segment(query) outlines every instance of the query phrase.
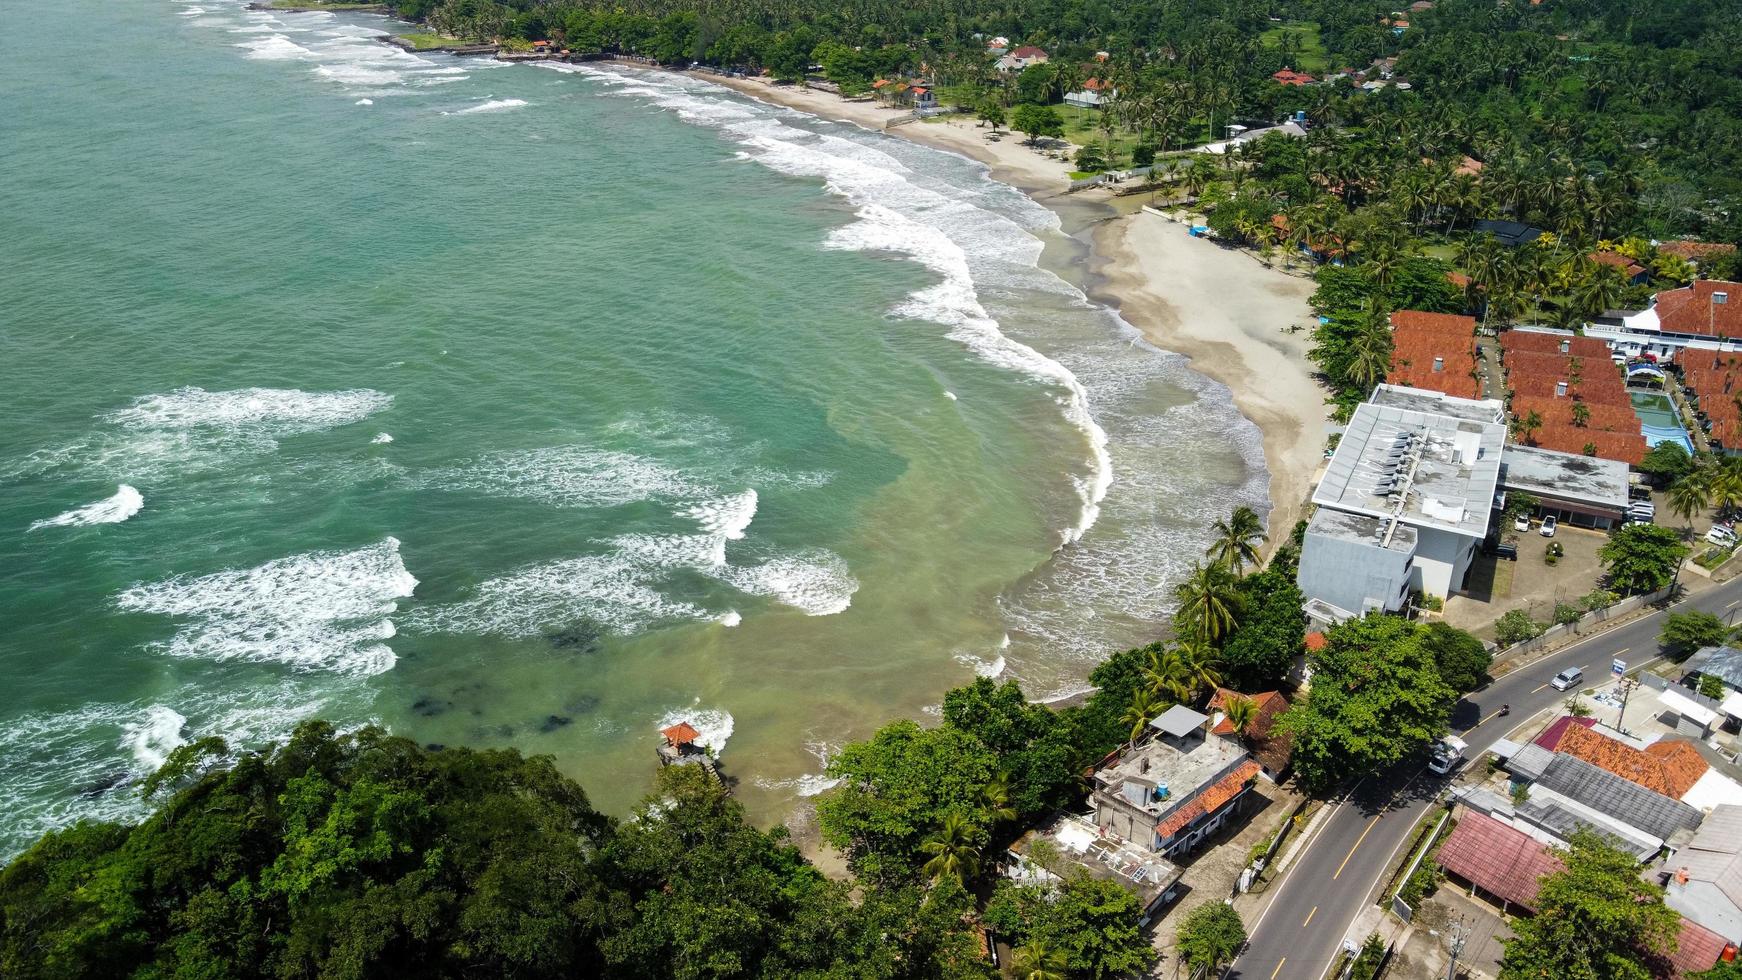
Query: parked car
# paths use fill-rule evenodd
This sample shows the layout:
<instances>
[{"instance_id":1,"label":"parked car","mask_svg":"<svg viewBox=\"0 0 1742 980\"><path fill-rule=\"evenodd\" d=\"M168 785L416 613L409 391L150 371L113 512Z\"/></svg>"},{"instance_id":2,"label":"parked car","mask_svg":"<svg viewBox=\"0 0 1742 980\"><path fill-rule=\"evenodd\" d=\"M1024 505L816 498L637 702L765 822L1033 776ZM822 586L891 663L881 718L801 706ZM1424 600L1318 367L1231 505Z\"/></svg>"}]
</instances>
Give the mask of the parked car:
<instances>
[{"instance_id":1,"label":"parked car","mask_svg":"<svg viewBox=\"0 0 1742 980\"><path fill-rule=\"evenodd\" d=\"M1530 520L1528 515L1521 514L1515 518L1514 525L1515 531L1522 532L1527 532L1530 527Z\"/></svg>"},{"instance_id":2,"label":"parked car","mask_svg":"<svg viewBox=\"0 0 1742 980\"><path fill-rule=\"evenodd\" d=\"M1581 668L1568 668L1557 673L1550 683L1552 687L1558 691L1566 691L1578 685L1582 680L1583 675Z\"/></svg>"},{"instance_id":3,"label":"parked car","mask_svg":"<svg viewBox=\"0 0 1742 980\"><path fill-rule=\"evenodd\" d=\"M1733 547L1736 543L1736 536L1732 526L1721 524L1715 524L1707 533L1705 537L1708 542L1723 547Z\"/></svg>"},{"instance_id":4,"label":"parked car","mask_svg":"<svg viewBox=\"0 0 1742 980\"><path fill-rule=\"evenodd\" d=\"M1516 546L1510 543L1499 543L1494 549L1494 553L1495 557L1506 560L1517 561L1518 554Z\"/></svg>"},{"instance_id":5,"label":"parked car","mask_svg":"<svg viewBox=\"0 0 1742 980\"><path fill-rule=\"evenodd\" d=\"M1442 775L1450 772L1462 763L1467 746L1464 741L1454 736L1446 736L1434 748L1428 765L1433 772Z\"/></svg>"},{"instance_id":6,"label":"parked car","mask_svg":"<svg viewBox=\"0 0 1742 980\"><path fill-rule=\"evenodd\" d=\"M1544 518L1538 532L1544 537L1554 538L1558 524L1557 518L1552 515Z\"/></svg>"},{"instance_id":7,"label":"parked car","mask_svg":"<svg viewBox=\"0 0 1742 980\"><path fill-rule=\"evenodd\" d=\"M1642 485L1633 485L1629 487L1629 499L1635 501L1649 501L1651 498L1651 489Z\"/></svg>"}]
</instances>

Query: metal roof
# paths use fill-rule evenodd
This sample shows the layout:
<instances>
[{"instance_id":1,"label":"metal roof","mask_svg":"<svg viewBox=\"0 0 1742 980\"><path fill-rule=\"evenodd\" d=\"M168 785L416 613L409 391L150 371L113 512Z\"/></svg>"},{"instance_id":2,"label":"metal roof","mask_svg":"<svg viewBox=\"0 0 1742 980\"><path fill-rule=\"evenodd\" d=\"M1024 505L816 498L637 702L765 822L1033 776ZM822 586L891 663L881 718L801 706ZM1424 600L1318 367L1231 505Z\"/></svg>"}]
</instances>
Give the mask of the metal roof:
<instances>
[{"instance_id":1,"label":"metal roof","mask_svg":"<svg viewBox=\"0 0 1742 980\"><path fill-rule=\"evenodd\" d=\"M1582 760L1565 754L1557 754L1536 782L1546 788L1650 835L1668 840L1682 830L1690 831L1699 826L1702 816L1698 810L1679 801L1662 795Z\"/></svg>"},{"instance_id":2,"label":"metal roof","mask_svg":"<svg viewBox=\"0 0 1742 980\"><path fill-rule=\"evenodd\" d=\"M1513 444L1504 448L1501 482L1507 491L1521 491L1535 495L1591 504L1618 511L1625 511L1629 505L1628 488L1628 465L1624 462Z\"/></svg>"},{"instance_id":3,"label":"metal roof","mask_svg":"<svg viewBox=\"0 0 1742 980\"><path fill-rule=\"evenodd\" d=\"M1162 714L1149 722L1149 726L1171 736L1182 737L1201 728L1209 721L1209 717L1185 706L1176 704L1169 708Z\"/></svg>"},{"instance_id":4,"label":"metal roof","mask_svg":"<svg viewBox=\"0 0 1742 980\"><path fill-rule=\"evenodd\" d=\"M1742 689L1742 651L1727 645L1702 648L1683 664L1683 670L1688 673L1717 676L1728 686Z\"/></svg>"},{"instance_id":5,"label":"metal roof","mask_svg":"<svg viewBox=\"0 0 1742 980\"><path fill-rule=\"evenodd\" d=\"M1487 533L1507 430L1497 419L1503 411L1498 402L1480 402L1421 391L1380 386L1373 400L1358 406L1313 497L1313 503L1342 511L1480 538ZM1434 412L1397 406L1433 404Z\"/></svg>"}]
</instances>

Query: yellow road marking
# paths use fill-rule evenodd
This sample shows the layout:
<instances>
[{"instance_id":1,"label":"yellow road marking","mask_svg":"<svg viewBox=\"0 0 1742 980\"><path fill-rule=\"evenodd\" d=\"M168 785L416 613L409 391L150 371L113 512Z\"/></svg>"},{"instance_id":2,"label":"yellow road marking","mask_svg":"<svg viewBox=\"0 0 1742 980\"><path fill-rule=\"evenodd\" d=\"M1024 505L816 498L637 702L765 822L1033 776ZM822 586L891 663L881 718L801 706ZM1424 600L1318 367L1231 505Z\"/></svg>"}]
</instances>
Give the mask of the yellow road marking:
<instances>
[{"instance_id":1,"label":"yellow road marking","mask_svg":"<svg viewBox=\"0 0 1742 980\"><path fill-rule=\"evenodd\" d=\"M1286 961L1286 956L1280 960L1270 976L1270 980L1274 980L1277 977Z\"/></svg>"},{"instance_id":2,"label":"yellow road marking","mask_svg":"<svg viewBox=\"0 0 1742 980\"><path fill-rule=\"evenodd\" d=\"M1337 880L1355 852L1380 819L1377 815L1371 821L1352 847L1339 867L1333 875L1333 880Z\"/></svg>"},{"instance_id":3,"label":"yellow road marking","mask_svg":"<svg viewBox=\"0 0 1742 980\"><path fill-rule=\"evenodd\" d=\"M1303 920L1302 929L1306 928L1312 918L1316 913L1318 906L1314 906L1304 921Z\"/></svg>"}]
</instances>

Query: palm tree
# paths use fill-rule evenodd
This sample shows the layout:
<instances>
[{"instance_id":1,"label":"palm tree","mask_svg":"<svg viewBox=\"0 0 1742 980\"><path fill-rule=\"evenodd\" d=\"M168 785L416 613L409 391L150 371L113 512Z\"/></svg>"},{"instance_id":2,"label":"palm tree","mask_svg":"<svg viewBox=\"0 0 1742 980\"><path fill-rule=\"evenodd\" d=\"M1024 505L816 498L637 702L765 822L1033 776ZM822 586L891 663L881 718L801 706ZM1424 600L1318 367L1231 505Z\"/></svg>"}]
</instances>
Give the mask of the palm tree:
<instances>
[{"instance_id":1,"label":"palm tree","mask_svg":"<svg viewBox=\"0 0 1742 980\"><path fill-rule=\"evenodd\" d=\"M1188 578L1175 587L1175 595L1180 603L1174 619L1182 635L1192 637L1213 646L1236 628L1241 604L1241 597L1234 574L1223 565L1199 563Z\"/></svg>"},{"instance_id":2,"label":"palm tree","mask_svg":"<svg viewBox=\"0 0 1742 980\"><path fill-rule=\"evenodd\" d=\"M1219 660L1215 651L1203 642L1195 639L1181 640L1174 649L1179 665L1179 677L1187 694L1186 700L1194 703L1203 690L1216 688L1223 680L1218 667Z\"/></svg>"},{"instance_id":3,"label":"palm tree","mask_svg":"<svg viewBox=\"0 0 1742 980\"><path fill-rule=\"evenodd\" d=\"M1230 568L1237 575L1242 574L1247 563L1259 568L1263 561L1258 547L1269 539L1256 512L1250 506L1238 505L1227 520L1218 520L1212 527L1215 539L1206 551L1207 557Z\"/></svg>"},{"instance_id":4,"label":"palm tree","mask_svg":"<svg viewBox=\"0 0 1742 980\"><path fill-rule=\"evenodd\" d=\"M1129 744L1134 747L1135 743L1145 730L1149 721L1159 715L1167 706L1167 702L1149 688L1141 688L1134 695L1123 716L1123 721L1130 726Z\"/></svg>"},{"instance_id":5,"label":"palm tree","mask_svg":"<svg viewBox=\"0 0 1742 980\"><path fill-rule=\"evenodd\" d=\"M978 874L980 857L976 840L976 829L961 813L953 813L947 816L935 836L921 845L920 851L933 856L923 866L922 870L935 882L948 878L964 884Z\"/></svg>"},{"instance_id":6,"label":"palm tree","mask_svg":"<svg viewBox=\"0 0 1742 980\"><path fill-rule=\"evenodd\" d=\"M1012 961L1013 976L1019 980L1066 980L1068 964L1063 953L1040 944L1031 942L1015 949Z\"/></svg>"},{"instance_id":7,"label":"palm tree","mask_svg":"<svg viewBox=\"0 0 1742 980\"><path fill-rule=\"evenodd\" d=\"M1692 517L1696 514L1704 512L1710 505L1712 494L1705 474L1697 471L1685 475L1670 486L1667 493L1667 502L1670 510L1683 518L1688 524L1688 536L1692 535Z\"/></svg>"},{"instance_id":8,"label":"palm tree","mask_svg":"<svg viewBox=\"0 0 1742 980\"><path fill-rule=\"evenodd\" d=\"M1017 810L1010 804L1010 778L1008 773L998 772L982 789L980 802L983 816L989 825L1016 819Z\"/></svg>"},{"instance_id":9,"label":"palm tree","mask_svg":"<svg viewBox=\"0 0 1742 980\"><path fill-rule=\"evenodd\" d=\"M1370 391L1380 382L1384 380L1391 367L1393 343L1390 331L1382 320L1376 320L1365 327L1351 342L1352 355L1344 372L1347 379L1361 389L1364 394Z\"/></svg>"},{"instance_id":10,"label":"palm tree","mask_svg":"<svg viewBox=\"0 0 1742 980\"><path fill-rule=\"evenodd\" d=\"M1184 661L1178 647L1167 649L1152 648L1149 652L1147 665L1143 672L1151 693L1158 702L1175 703L1188 700L1191 693L1188 666Z\"/></svg>"},{"instance_id":11,"label":"palm tree","mask_svg":"<svg viewBox=\"0 0 1742 980\"><path fill-rule=\"evenodd\" d=\"M1244 741L1248 730L1257 716L1257 703L1251 698L1241 695L1227 699L1223 707L1226 718L1238 738Z\"/></svg>"},{"instance_id":12,"label":"palm tree","mask_svg":"<svg viewBox=\"0 0 1742 980\"><path fill-rule=\"evenodd\" d=\"M1527 445L1531 445L1534 432L1541 428L1544 421L1540 413L1532 409L1526 416L1514 416L1511 422L1512 431L1515 438Z\"/></svg>"},{"instance_id":13,"label":"palm tree","mask_svg":"<svg viewBox=\"0 0 1742 980\"><path fill-rule=\"evenodd\" d=\"M1574 401L1571 411L1572 424L1576 427L1583 428L1588 425L1590 417L1590 411L1587 405L1581 401Z\"/></svg>"}]
</instances>

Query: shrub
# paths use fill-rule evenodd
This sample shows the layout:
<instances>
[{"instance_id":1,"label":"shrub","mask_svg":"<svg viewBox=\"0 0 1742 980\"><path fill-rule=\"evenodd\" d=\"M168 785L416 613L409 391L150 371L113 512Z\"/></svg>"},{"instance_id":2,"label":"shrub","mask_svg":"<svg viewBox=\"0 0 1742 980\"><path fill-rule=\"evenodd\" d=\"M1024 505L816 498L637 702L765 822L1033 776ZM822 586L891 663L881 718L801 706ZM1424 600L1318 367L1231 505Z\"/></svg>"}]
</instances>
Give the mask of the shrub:
<instances>
[{"instance_id":1,"label":"shrub","mask_svg":"<svg viewBox=\"0 0 1742 980\"><path fill-rule=\"evenodd\" d=\"M1535 638L1543 632L1544 627L1530 618L1527 612L1521 609L1513 609L1504 614L1497 623L1496 638L1503 646L1509 646Z\"/></svg>"},{"instance_id":2,"label":"shrub","mask_svg":"<svg viewBox=\"0 0 1742 980\"><path fill-rule=\"evenodd\" d=\"M1724 684L1720 678L1712 675L1702 675L1699 679L1698 694L1715 700L1724 698Z\"/></svg>"},{"instance_id":3,"label":"shrub","mask_svg":"<svg viewBox=\"0 0 1742 980\"><path fill-rule=\"evenodd\" d=\"M1554 622L1559 625L1570 625L1577 622L1584 615L1584 610L1580 605L1568 603L1557 603L1552 613Z\"/></svg>"}]
</instances>

